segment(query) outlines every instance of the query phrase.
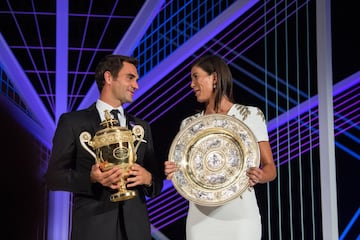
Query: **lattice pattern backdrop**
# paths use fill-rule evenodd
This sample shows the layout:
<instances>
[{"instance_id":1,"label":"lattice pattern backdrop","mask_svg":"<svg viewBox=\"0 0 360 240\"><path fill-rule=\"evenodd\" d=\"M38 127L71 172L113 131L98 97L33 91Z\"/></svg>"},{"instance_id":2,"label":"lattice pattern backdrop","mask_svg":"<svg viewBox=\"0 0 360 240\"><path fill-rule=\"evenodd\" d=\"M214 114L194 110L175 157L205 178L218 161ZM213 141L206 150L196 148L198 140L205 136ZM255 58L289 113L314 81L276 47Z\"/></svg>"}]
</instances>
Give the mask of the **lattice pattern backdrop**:
<instances>
[{"instance_id":1,"label":"lattice pattern backdrop","mask_svg":"<svg viewBox=\"0 0 360 240\"><path fill-rule=\"evenodd\" d=\"M134 103L127 106L128 111L151 122L159 156L165 160L172 140L178 130L181 119L193 113L198 106L190 88L190 65L196 57L208 53L220 55L229 63L233 74L235 99L240 103L259 106L265 113L268 121L269 134L278 170L278 177L273 183L256 187L263 220L263 239L322 239L322 228L320 176L317 67L316 56L316 0L262 1L253 0L195 1L140 1L25 1L5 0L0 3L0 40L1 102L8 107L6 111L33 135L39 147L40 162L37 175L41 178L46 168L53 134L57 120L61 113L87 107L97 98L97 90L94 84L93 73L96 64L104 55L112 53L128 54L140 58L140 90L136 93ZM351 7L342 8L333 2L334 100L334 127L338 190L338 218L340 239L353 239L359 236L359 195L354 196L354 190L346 187L346 182L358 182L359 152L359 138L360 66L358 58L360 40L347 42L352 49L345 54L342 36L346 19L340 9L351 11ZM178 194L169 181L165 181L165 187L160 197L148 201L154 239L182 239L187 209L187 201ZM44 206L44 218L39 221L34 239L45 239L49 231L57 231L67 236L66 222L59 222L55 216L47 216L47 206ZM57 195L48 198L45 190L43 197L51 209L61 212L69 211L69 196L65 195L59 196L68 200L58 206ZM47 222L54 223L57 229L48 229Z\"/></svg>"}]
</instances>

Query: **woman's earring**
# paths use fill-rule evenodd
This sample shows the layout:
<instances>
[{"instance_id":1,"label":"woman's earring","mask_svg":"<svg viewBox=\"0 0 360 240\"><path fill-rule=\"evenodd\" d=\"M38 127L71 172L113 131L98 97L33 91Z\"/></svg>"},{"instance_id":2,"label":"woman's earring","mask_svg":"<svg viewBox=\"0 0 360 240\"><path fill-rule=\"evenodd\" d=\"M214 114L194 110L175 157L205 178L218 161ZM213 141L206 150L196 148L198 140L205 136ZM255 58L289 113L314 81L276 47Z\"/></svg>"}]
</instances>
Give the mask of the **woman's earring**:
<instances>
[{"instance_id":1,"label":"woman's earring","mask_svg":"<svg viewBox=\"0 0 360 240\"><path fill-rule=\"evenodd\" d=\"M213 84L213 89L216 89L216 84Z\"/></svg>"}]
</instances>

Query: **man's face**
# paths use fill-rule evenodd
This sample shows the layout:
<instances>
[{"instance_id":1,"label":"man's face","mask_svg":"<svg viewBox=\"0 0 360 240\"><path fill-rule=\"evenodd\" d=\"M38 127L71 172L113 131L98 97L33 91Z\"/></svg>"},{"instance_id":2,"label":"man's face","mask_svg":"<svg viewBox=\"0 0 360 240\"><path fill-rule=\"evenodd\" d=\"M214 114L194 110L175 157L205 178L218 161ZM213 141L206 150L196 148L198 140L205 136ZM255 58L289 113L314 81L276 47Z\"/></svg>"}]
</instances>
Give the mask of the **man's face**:
<instances>
[{"instance_id":1,"label":"man's face","mask_svg":"<svg viewBox=\"0 0 360 240\"><path fill-rule=\"evenodd\" d=\"M114 77L111 83L112 94L115 99L120 100L121 104L132 102L134 93L138 88L138 82L137 82L139 78L138 74L137 69L134 65L127 62L123 62L123 66L116 77L117 78Z\"/></svg>"}]
</instances>

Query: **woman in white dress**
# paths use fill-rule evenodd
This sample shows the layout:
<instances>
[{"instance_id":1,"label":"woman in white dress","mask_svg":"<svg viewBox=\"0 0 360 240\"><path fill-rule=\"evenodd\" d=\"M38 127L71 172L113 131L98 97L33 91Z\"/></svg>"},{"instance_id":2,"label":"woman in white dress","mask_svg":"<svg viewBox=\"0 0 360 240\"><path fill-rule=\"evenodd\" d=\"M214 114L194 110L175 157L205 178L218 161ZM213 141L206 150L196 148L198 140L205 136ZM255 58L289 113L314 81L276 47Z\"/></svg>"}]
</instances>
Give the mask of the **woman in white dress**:
<instances>
[{"instance_id":1,"label":"woman in white dress","mask_svg":"<svg viewBox=\"0 0 360 240\"><path fill-rule=\"evenodd\" d=\"M186 240L220 240L232 240L243 239L248 240L261 239L262 234L261 219L254 190L251 188L256 184L269 182L275 179L277 174L269 141L265 118L263 113L258 107L246 106L235 103L233 99L233 81L230 69L226 63L220 58L214 55L209 55L200 58L194 63L191 69L191 87L195 94L197 101L204 104L204 110L183 120L180 127L180 130L184 128L193 120L201 116L209 114L226 114L237 118L245 123L255 135L260 149L260 166L252 167L247 170L247 175L249 178L249 190L246 190L242 195L219 206L202 206L190 201L188 214L186 224ZM168 159L165 163L165 173L167 179L171 179L174 172L178 170L176 163Z\"/></svg>"}]
</instances>

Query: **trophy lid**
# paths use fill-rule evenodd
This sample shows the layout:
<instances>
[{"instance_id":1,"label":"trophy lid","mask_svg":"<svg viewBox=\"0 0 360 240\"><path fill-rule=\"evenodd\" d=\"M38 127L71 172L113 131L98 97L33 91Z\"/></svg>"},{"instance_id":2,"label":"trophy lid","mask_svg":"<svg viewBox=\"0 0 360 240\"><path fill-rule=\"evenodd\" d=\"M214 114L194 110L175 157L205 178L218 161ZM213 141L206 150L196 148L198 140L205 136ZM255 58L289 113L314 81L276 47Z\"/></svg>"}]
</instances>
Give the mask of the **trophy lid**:
<instances>
[{"instance_id":1,"label":"trophy lid","mask_svg":"<svg viewBox=\"0 0 360 240\"><path fill-rule=\"evenodd\" d=\"M101 126L108 128L117 127L116 125L120 122L119 121L113 118L108 110L104 110L104 112L105 120L100 123L100 127Z\"/></svg>"}]
</instances>

